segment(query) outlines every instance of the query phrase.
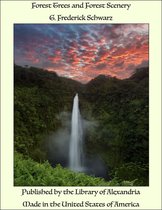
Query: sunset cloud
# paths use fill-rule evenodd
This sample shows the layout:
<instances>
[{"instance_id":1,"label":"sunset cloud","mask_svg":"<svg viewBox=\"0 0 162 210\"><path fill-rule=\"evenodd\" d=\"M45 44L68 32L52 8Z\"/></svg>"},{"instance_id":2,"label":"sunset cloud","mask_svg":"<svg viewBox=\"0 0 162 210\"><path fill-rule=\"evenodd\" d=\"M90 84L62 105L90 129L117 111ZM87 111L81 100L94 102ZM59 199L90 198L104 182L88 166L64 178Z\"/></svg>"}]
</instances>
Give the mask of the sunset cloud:
<instances>
[{"instance_id":1,"label":"sunset cloud","mask_svg":"<svg viewBox=\"0 0 162 210\"><path fill-rule=\"evenodd\" d=\"M55 24L14 24L14 59L16 64L21 65L26 65L40 67L51 71L55 71L58 75L72 78L81 82L85 83L92 79L100 74L114 76L121 79L129 77L133 73L136 68L146 66L148 65L149 55L148 56L149 50L148 24Z\"/></svg>"}]
</instances>

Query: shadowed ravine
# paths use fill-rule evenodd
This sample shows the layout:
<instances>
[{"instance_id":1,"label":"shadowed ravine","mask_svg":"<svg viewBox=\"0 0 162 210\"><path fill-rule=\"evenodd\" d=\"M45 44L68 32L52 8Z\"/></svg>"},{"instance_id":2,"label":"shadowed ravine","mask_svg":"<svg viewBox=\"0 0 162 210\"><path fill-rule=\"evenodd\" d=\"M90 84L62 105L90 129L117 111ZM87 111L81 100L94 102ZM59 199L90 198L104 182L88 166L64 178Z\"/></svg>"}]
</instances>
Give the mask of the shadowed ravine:
<instances>
[{"instance_id":1,"label":"shadowed ravine","mask_svg":"<svg viewBox=\"0 0 162 210\"><path fill-rule=\"evenodd\" d=\"M84 85L68 78L59 77L57 74L33 67L23 67L15 65L14 68L14 143L15 157L14 174L15 184L19 186L74 186L90 186L94 184L101 186L96 180L90 181L92 177L100 177L104 178L108 181L113 180L113 186L124 186L127 182L132 185L141 186L149 186L149 180L149 106L149 67L137 69L130 78L122 80L101 75ZM91 178L87 177L87 173Z\"/></svg>"}]
</instances>

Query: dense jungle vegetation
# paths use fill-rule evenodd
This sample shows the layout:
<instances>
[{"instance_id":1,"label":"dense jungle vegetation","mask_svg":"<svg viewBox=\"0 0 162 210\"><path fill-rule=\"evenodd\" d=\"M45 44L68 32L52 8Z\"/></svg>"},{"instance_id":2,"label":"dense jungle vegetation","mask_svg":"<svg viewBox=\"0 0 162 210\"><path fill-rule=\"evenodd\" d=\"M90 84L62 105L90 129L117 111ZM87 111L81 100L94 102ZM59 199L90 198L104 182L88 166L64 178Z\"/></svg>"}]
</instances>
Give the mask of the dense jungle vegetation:
<instances>
[{"instance_id":1,"label":"dense jungle vegetation","mask_svg":"<svg viewBox=\"0 0 162 210\"><path fill-rule=\"evenodd\" d=\"M33 67L23 67L15 65L14 68L14 147L15 153L14 158L15 162L14 167L14 175L15 185L19 186L23 185L30 186L35 185L50 186L100 186L125 185L145 186L149 185L149 169L148 165L149 161L149 72L148 68L137 69L130 78L121 80L107 76L101 75L84 85L76 81L66 78L60 77L55 73ZM99 156L103 161L106 167L106 180L81 173L75 173L64 167L59 164L52 164L48 157L47 136L55 132L63 126L62 121L58 116L63 112L71 113L73 98L76 92L79 94L81 114L85 120L97 122L95 126L90 126L85 135L85 151L88 157Z\"/></svg>"}]
</instances>

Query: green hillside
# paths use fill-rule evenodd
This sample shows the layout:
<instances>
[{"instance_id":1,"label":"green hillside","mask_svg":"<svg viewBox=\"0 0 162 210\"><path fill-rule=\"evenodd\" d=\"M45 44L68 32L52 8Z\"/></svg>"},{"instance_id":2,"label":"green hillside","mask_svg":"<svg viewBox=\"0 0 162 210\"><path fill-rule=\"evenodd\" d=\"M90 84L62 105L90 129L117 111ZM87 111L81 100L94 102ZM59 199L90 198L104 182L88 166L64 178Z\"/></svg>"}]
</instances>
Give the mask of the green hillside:
<instances>
[{"instance_id":1,"label":"green hillside","mask_svg":"<svg viewBox=\"0 0 162 210\"><path fill-rule=\"evenodd\" d=\"M73 185L89 185L110 185L110 183L116 185L123 185L123 182L131 184L143 186L148 185L149 139L149 85L148 68L139 69L128 79L120 80L116 78L108 77L101 75L84 85L73 80L57 76L57 74L33 67L22 67L15 65L14 68L14 137L15 161L15 185ZM62 112L71 113L73 98L76 92L79 94L80 108L83 118L90 122L96 122L96 126L89 127L85 135L85 149L87 157L99 156L103 161L106 167L107 179L108 183L102 180L97 181L98 178L92 177L78 173L78 175L75 173L63 168L59 165L53 168L49 165L48 160L47 136L55 132L63 126L62 121L58 116ZM70 180L71 174L75 177L79 176L80 181L74 182ZM39 174L39 170L47 175L44 182ZM56 181L59 174L59 182ZM66 177L58 173L67 175ZM31 166L28 169L27 165ZM36 172L31 171L36 169Z\"/></svg>"}]
</instances>

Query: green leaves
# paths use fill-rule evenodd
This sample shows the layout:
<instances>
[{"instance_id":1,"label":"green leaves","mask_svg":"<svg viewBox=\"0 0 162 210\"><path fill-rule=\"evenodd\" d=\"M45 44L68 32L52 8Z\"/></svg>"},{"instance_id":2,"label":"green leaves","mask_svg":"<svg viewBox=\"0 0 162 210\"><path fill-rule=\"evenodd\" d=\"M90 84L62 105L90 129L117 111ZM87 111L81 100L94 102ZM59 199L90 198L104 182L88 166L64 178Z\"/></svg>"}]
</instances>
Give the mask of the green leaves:
<instances>
[{"instance_id":1,"label":"green leaves","mask_svg":"<svg viewBox=\"0 0 162 210\"><path fill-rule=\"evenodd\" d=\"M22 155L16 152L14 156L14 185L17 186L118 186L122 184L114 180L110 182L106 182L104 179L95 177L89 176L83 173L77 173L73 172L68 169L64 168L59 164L54 168L53 169L47 161L41 164L36 162L29 158L25 157ZM129 181L125 181L124 185L126 186L130 186L131 182Z\"/></svg>"},{"instance_id":2,"label":"green leaves","mask_svg":"<svg viewBox=\"0 0 162 210\"><path fill-rule=\"evenodd\" d=\"M148 171L145 166L148 165L149 145L149 123L148 119L149 111L149 107L148 68L141 69L134 73L132 77L128 79L122 80L115 78L107 77L102 75L85 85L79 83L70 79L58 77L55 73L32 67L26 68L15 66L14 111L14 139L15 150L27 156L40 163L47 159L46 142L45 136L61 127L61 120L56 116L63 111L71 113L73 95L78 91L80 99L80 106L82 115L86 120L97 122L95 126L90 126L85 135L85 150L89 156L100 156L106 165L108 174L112 180L109 184L120 185L136 183L144 185L148 185ZM19 169L17 178L18 182L26 183L22 180L27 178L28 182L32 185L33 183L42 185L54 183L58 185L72 185L72 182L81 185L95 185L99 180L92 179L80 173L76 174L64 169L58 165L53 171L47 163L35 166L32 161L27 159L31 169L27 171L25 168ZM48 178L46 179L43 177L44 167L48 167ZM116 174L110 175L113 170L117 170ZM51 176L55 175L55 182ZM21 164L27 164L21 160ZM85 179L82 184L81 179ZM137 174L140 174L140 178Z\"/></svg>"},{"instance_id":3,"label":"green leaves","mask_svg":"<svg viewBox=\"0 0 162 210\"><path fill-rule=\"evenodd\" d=\"M148 164L144 164L129 162L131 163L126 163L124 164L120 167L115 169L114 172L115 172L114 179L121 183L123 182L123 180L133 181L133 185L138 186L144 186L149 185L148 180L149 177L148 172Z\"/></svg>"},{"instance_id":4,"label":"green leaves","mask_svg":"<svg viewBox=\"0 0 162 210\"><path fill-rule=\"evenodd\" d=\"M14 138L15 150L22 153L30 156L35 160L40 161L44 160L46 154L44 143L44 139L49 133L57 130L61 126L61 122L56 116L66 108L66 111L71 111L71 105L73 96L77 89L82 87L80 83L70 80L58 77L55 73L32 67L28 68L28 67L25 68L15 65L14 74L15 83L14 92Z\"/></svg>"}]
</instances>

